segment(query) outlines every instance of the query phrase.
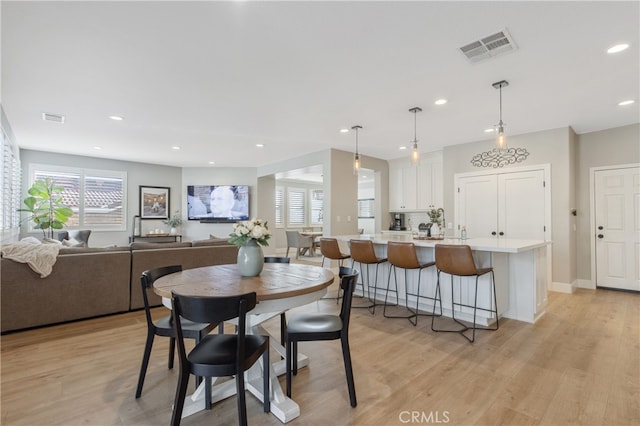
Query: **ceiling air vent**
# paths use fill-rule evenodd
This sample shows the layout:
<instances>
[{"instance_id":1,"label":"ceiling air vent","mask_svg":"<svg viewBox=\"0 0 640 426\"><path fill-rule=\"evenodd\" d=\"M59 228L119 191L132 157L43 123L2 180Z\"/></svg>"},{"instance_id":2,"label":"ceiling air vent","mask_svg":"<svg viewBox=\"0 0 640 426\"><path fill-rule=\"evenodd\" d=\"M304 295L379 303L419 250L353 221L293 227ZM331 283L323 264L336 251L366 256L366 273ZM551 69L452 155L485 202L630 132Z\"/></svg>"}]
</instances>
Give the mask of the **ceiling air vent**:
<instances>
[{"instance_id":1,"label":"ceiling air vent","mask_svg":"<svg viewBox=\"0 0 640 426\"><path fill-rule=\"evenodd\" d=\"M506 29L483 38L477 41L472 42L460 47L460 51L465 55L470 62L475 63L515 50L517 46Z\"/></svg>"},{"instance_id":2,"label":"ceiling air vent","mask_svg":"<svg viewBox=\"0 0 640 426\"><path fill-rule=\"evenodd\" d=\"M64 115L48 113L42 113L42 119L45 121L53 122L61 124L63 124L65 120L65 116Z\"/></svg>"}]
</instances>

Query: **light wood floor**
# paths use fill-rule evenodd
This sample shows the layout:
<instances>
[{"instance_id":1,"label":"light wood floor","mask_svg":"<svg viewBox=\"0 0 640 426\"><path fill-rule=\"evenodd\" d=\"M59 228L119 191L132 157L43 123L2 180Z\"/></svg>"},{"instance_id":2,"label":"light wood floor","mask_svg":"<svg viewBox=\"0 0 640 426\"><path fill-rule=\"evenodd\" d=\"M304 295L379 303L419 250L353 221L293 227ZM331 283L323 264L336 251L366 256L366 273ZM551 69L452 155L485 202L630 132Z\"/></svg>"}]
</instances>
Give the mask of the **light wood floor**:
<instances>
[{"instance_id":1,"label":"light wood floor","mask_svg":"<svg viewBox=\"0 0 640 426\"><path fill-rule=\"evenodd\" d=\"M455 334L430 332L428 318L421 317L417 328L402 319L384 319L379 309L373 317L364 309L354 309L350 335L358 402L354 410L349 404L339 342L301 343L301 350L312 356L310 366L301 370L293 383L293 398L300 404L301 416L290 425L389 425L441 423L456 425L557 425L574 424L597 425L636 425L640 423L640 295L602 290L579 290L573 295L551 293L547 314L535 325L504 319L498 332L480 332L474 345ZM1 336L1 425L168 425L176 381L176 371L166 369L168 339L157 337L142 397L136 401L134 395L146 330L142 311ZM184 425L232 425L237 423L235 396L216 404L211 411L202 412L182 420ZM261 411L261 404L249 394L247 400L250 425L280 425L278 419ZM335 301L320 301L306 309L335 310ZM278 323L273 319L266 328L278 335ZM155 314L164 314L163 308L157 308ZM418 416L411 422L412 411Z\"/></svg>"}]
</instances>

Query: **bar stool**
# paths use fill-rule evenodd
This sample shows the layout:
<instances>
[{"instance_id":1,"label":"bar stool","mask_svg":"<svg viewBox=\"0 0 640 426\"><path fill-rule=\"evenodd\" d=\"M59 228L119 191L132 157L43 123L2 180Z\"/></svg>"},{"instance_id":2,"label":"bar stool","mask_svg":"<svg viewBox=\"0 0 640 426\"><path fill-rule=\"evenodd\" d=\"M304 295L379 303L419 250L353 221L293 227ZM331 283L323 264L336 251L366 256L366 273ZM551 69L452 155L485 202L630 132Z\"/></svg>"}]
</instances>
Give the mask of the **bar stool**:
<instances>
[{"instance_id":1,"label":"bar stool","mask_svg":"<svg viewBox=\"0 0 640 426\"><path fill-rule=\"evenodd\" d=\"M452 317L455 322L463 326L463 328L458 330L447 330L434 328L434 317L432 317L431 329L434 331L451 332L458 332L470 342L474 343L476 329L496 331L499 327L499 322L497 310L497 305L495 279L493 268L477 268L473 258L471 248L467 245L453 245L435 244L435 258L437 270L436 299L441 301L440 278L440 273L444 272L451 275L451 297ZM462 277L467 276L475 276L475 290L474 305L468 305L461 303L455 302L453 280L453 275ZM477 307L478 283L478 277L488 273L492 273L492 281L493 301L494 309ZM471 328L455 318L455 305L474 308L472 331L473 330L471 339L463 333ZM476 322L476 314L478 309L490 312L495 315L496 321L495 328L485 327L477 327ZM434 315L435 313L435 303L434 305Z\"/></svg>"},{"instance_id":2,"label":"bar stool","mask_svg":"<svg viewBox=\"0 0 640 426\"><path fill-rule=\"evenodd\" d=\"M331 260L335 260L339 261L339 266L343 266L343 261L352 257L348 254L345 254L340 251L339 245L337 239L333 238L328 238L324 237L320 239L320 249L323 256L322 262L321 266L324 267L324 261L326 257L331 263Z\"/></svg>"},{"instance_id":3,"label":"bar stool","mask_svg":"<svg viewBox=\"0 0 640 426\"><path fill-rule=\"evenodd\" d=\"M395 242L389 241L387 245L387 255L390 266L383 311L383 315L387 318L405 318L416 327L418 315L430 316L433 314L419 314L418 308L420 297L423 297L434 301L434 309L436 300L434 297L420 296L421 273L425 269L434 266L436 263L432 261L423 263L418 260L416 249L414 243ZM396 301L398 301L397 274L397 268L404 269L405 277L405 306L411 315L386 315L386 306L396 306L399 304L391 305L388 304L388 295L390 291L396 293ZM418 269L418 280L416 293L412 293L408 292L408 270L415 270ZM408 295L416 297L416 306L415 310L409 307ZM390 289L390 282L392 269L394 276L395 291ZM440 300L440 316L442 313L442 306Z\"/></svg>"},{"instance_id":4,"label":"bar stool","mask_svg":"<svg viewBox=\"0 0 640 426\"><path fill-rule=\"evenodd\" d=\"M339 262L339 266L342 267L344 259L348 259L352 256L341 252L337 239L333 238L324 238L320 238L320 249L323 256L321 266L324 267L324 263L325 259L329 259L329 266L331 266L331 260L336 260ZM338 297L323 297L323 299L335 299L337 305L342 296L341 290L339 286L338 291Z\"/></svg>"},{"instance_id":5,"label":"bar stool","mask_svg":"<svg viewBox=\"0 0 640 426\"><path fill-rule=\"evenodd\" d=\"M349 243L352 262L352 268L356 262L360 264L360 266L366 265L366 267L361 275L362 279L361 283L363 291L363 298L365 294L365 275L364 271L366 271L366 277L367 297L372 304L368 306L354 306L354 308L360 308L364 307L368 308L371 313L374 314L376 305L375 301L377 292L378 269L380 264L386 262L388 258L380 258L376 255L373 243L371 240L362 240L352 239ZM369 281L370 275L369 266L376 264L376 271L374 285L372 286ZM373 299L371 298L370 291L372 287L374 288Z\"/></svg>"}]
</instances>

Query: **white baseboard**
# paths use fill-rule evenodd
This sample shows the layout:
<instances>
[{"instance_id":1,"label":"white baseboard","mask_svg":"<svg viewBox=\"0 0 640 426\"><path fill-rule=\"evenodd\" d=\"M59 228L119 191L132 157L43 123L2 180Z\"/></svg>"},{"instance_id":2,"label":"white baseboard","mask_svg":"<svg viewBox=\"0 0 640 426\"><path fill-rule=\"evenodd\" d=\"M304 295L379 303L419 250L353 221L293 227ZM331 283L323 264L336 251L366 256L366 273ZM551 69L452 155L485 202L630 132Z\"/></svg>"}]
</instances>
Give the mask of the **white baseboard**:
<instances>
[{"instance_id":1,"label":"white baseboard","mask_svg":"<svg viewBox=\"0 0 640 426\"><path fill-rule=\"evenodd\" d=\"M569 283L555 282L551 282L549 285L548 290L558 292L570 294L573 293L574 289L574 285L573 285Z\"/></svg>"},{"instance_id":2,"label":"white baseboard","mask_svg":"<svg viewBox=\"0 0 640 426\"><path fill-rule=\"evenodd\" d=\"M594 290L596 289L595 282L591 280L583 279L578 279L576 283L576 287L579 288L590 289Z\"/></svg>"}]
</instances>

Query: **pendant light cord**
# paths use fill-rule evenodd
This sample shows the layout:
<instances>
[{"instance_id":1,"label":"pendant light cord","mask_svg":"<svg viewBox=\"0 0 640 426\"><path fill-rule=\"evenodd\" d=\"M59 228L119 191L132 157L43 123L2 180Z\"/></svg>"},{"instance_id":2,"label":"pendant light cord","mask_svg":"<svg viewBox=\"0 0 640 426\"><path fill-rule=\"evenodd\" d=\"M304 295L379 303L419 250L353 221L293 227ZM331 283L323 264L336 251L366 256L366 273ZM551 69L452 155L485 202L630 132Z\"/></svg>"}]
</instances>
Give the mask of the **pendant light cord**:
<instances>
[{"instance_id":1,"label":"pendant light cord","mask_svg":"<svg viewBox=\"0 0 640 426\"><path fill-rule=\"evenodd\" d=\"M502 84L500 85L499 94L499 107L500 119L499 124L501 125L503 124L502 119Z\"/></svg>"}]
</instances>

